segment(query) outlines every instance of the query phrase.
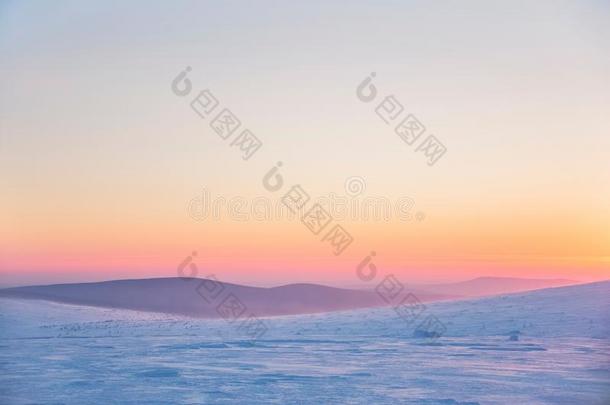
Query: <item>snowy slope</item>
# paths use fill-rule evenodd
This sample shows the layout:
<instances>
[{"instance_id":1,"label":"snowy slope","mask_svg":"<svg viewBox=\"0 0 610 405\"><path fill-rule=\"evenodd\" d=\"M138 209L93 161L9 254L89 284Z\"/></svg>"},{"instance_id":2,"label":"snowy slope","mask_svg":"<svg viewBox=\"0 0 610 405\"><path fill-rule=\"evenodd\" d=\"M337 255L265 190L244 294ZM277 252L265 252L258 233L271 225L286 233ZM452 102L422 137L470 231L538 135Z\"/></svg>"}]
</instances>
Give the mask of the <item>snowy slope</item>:
<instances>
[{"instance_id":1,"label":"snowy slope","mask_svg":"<svg viewBox=\"0 0 610 405\"><path fill-rule=\"evenodd\" d=\"M223 320L207 320L132 311L75 306L30 300L0 298L0 404L60 403L164 403L235 403L260 404L264 403L443 404L488 404L523 403L610 404L610 281L474 300L428 304L421 316L434 315L447 329L439 339L415 338L413 334L419 320L408 324L390 308L369 309L323 314L266 318L268 332L258 340L248 339L238 327Z\"/></svg>"}]
</instances>

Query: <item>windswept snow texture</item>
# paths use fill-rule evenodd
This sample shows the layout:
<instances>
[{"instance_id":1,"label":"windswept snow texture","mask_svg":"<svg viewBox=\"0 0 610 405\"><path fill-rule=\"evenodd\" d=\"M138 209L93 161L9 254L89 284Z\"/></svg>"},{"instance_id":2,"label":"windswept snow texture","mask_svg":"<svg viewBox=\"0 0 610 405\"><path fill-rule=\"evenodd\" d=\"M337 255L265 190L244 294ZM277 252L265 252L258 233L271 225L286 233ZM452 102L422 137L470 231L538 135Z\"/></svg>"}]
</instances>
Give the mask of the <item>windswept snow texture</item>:
<instances>
[{"instance_id":1,"label":"windswept snow texture","mask_svg":"<svg viewBox=\"0 0 610 405\"><path fill-rule=\"evenodd\" d=\"M390 307L311 315L265 318L269 331L257 341L248 340L237 327L222 320L209 320L9 298L0 298L0 404L62 403L67 404L127 403L160 404L236 404L610 404L610 281L466 301L442 302L427 305L425 313L434 315L446 325L446 335L434 340L413 337L414 326L399 318Z\"/></svg>"}]
</instances>

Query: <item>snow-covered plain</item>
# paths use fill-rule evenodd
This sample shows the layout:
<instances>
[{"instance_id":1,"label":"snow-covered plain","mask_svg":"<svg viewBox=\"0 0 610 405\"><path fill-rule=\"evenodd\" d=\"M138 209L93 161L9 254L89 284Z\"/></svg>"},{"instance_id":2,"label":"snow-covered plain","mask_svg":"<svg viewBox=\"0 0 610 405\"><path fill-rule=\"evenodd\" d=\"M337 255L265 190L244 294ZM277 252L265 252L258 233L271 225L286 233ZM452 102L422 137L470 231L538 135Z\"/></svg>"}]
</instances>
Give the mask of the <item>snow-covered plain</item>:
<instances>
[{"instance_id":1,"label":"snow-covered plain","mask_svg":"<svg viewBox=\"0 0 610 405\"><path fill-rule=\"evenodd\" d=\"M225 320L206 320L121 310L74 306L34 300L0 299L0 404L64 403L69 404L135 403L150 404L263 404L386 404L610 404L610 281L474 300L428 304L425 313L435 315L447 327L444 336L434 340L413 337L414 324L408 324L389 308L271 318L265 319L269 332L254 342Z\"/></svg>"}]
</instances>

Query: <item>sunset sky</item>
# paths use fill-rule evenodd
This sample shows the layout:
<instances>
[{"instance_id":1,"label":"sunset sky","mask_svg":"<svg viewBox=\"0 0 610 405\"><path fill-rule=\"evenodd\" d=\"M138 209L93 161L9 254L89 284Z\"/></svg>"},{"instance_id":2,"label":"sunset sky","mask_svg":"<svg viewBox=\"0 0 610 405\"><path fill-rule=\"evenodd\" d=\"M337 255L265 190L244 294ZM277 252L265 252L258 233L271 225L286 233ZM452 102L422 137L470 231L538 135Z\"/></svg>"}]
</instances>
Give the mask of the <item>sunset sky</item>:
<instances>
[{"instance_id":1,"label":"sunset sky","mask_svg":"<svg viewBox=\"0 0 610 405\"><path fill-rule=\"evenodd\" d=\"M129 2L7 2L0 3L0 286L177 275L176 266L194 250L201 277L213 273L219 280L256 285L309 282L346 286L361 285L353 270L373 250L377 268L406 282L456 281L481 276L560 278L586 281L610 279L610 5L602 1L526 1L501 5L488 2L382 2L373 6L358 2L256 2ZM238 221L226 218L197 221L189 216L189 203L206 189L215 196L280 199L293 184L300 184L311 196L346 195L344 184L353 175L365 180L367 189L358 198L381 195L392 201L409 196L424 219L377 221L346 219L337 222L352 234L354 242L338 257L298 220ZM189 104L202 89L209 89L264 145L247 161L192 110ZM403 104L406 113L413 113L448 149L436 164L429 167L423 154L401 140L375 113L375 107L390 94ZM379 94L374 102L365 103L356 98L356 88L372 71ZM262 178L280 160L285 186L274 194L263 187ZM187 97L173 94L170 83L188 65L193 89Z\"/></svg>"}]
</instances>

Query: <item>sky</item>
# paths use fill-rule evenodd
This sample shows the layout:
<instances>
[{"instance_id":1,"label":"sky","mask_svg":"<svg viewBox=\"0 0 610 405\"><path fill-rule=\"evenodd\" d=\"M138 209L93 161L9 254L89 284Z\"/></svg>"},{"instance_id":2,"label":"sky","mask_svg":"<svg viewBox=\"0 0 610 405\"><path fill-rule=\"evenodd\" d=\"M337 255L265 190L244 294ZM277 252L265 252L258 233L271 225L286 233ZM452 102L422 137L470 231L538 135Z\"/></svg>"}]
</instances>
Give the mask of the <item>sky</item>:
<instances>
[{"instance_id":1,"label":"sky","mask_svg":"<svg viewBox=\"0 0 610 405\"><path fill-rule=\"evenodd\" d=\"M361 285L354 270L372 250L377 268L405 282L457 281L480 276L559 278L587 281L610 279L610 4L602 1L333 2L147 2L5 1L0 3L0 285L13 285L174 276L180 263L192 253L200 276L214 275L222 281L259 285L311 282L345 286ZM349 217L336 219L316 236L299 219L237 220L222 213L219 218L192 218L192 202L205 192L219 198L278 202L291 186L299 184L312 198L334 194L352 201L372 197L413 201L411 218L374 221ZM202 118L191 109L190 102L205 88L212 92L222 108L229 108L263 144L249 160L210 128L211 117ZM386 96L393 96L427 128L423 138L433 134L447 150L433 166L416 144L408 146L375 112ZM349 233L354 241L338 256L323 236L336 223ZM263 177L280 160L284 189L273 193L263 186ZM174 94L171 82L188 66L192 90L186 97ZM356 89L373 72L377 98L368 104L357 97ZM345 183L355 177L364 187L359 195L348 194Z\"/></svg>"}]
</instances>

